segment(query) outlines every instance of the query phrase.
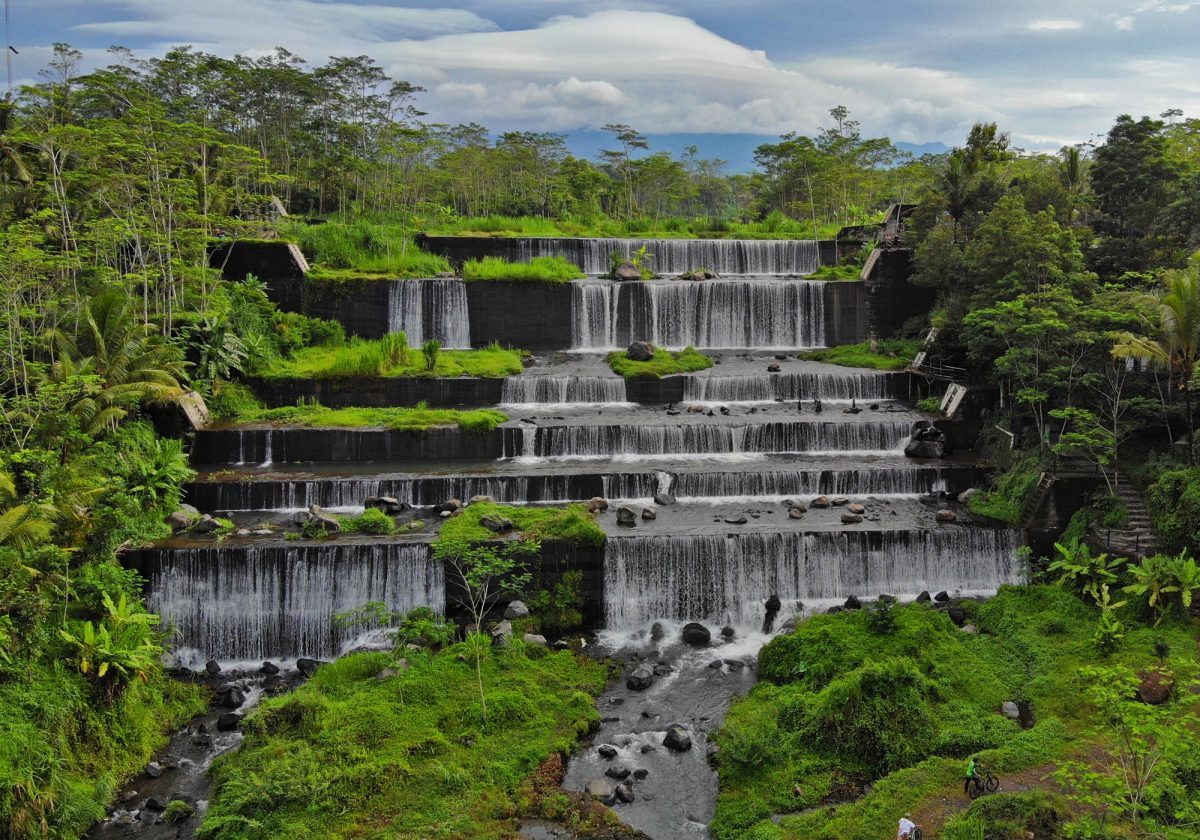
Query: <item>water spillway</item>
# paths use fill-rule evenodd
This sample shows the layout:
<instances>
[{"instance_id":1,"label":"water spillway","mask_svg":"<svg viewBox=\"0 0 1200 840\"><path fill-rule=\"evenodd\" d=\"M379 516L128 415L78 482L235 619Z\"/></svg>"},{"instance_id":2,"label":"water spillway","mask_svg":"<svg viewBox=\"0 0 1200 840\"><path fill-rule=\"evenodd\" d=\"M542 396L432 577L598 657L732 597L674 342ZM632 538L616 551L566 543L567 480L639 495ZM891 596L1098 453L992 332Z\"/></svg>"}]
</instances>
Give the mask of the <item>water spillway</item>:
<instances>
[{"instance_id":1,"label":"water spillway","mask_svg":"<svg viewBox=\"0 0 1200 840\"><path fill-rule=\"evenodd\" d=\"M661 281L619 283L603 280L571 283L572 343L575 349L596 351L623 348L636 339L669 348L792 348L824 346L825 338L825 308L826 284L817 281L783 280L759 277L702 281Z\"/></svg>"},{"instance_id":2,"label":"water spillway","mask_svg":"<svg viewBox=\"0 0 1200 840\"><path fill-rule=\"evenodd\" d=\"M470 348L471 344L466 285L461 279L440 279L393 280L389 293L388 332L404 331L411 346L418 347L430 340L437 340L446 348Z\"/></svg>"},{"instance_id":3,"label":"water spillway","mask_svg":"<svg viewBox=\"0 0 1200 840\"><path fill-rule=\"evenodd\" d=\"M203 656L229 662L300 656L327 657L335 655L363 629L338 628L331 616L378 600L391 609L405 611L424 605L442 613L446 601L442 564L432 562L428 546L420 543L358 543L300 546L271 545L230 548L219 546L142 552L141 570L148 582L148 607L168 620L184 647L199 650Z\"/></svg>"},{"instance_id":4,"label":"water spillway","mask_svg":"<svg viewBox=\"0 0 1200 840\"><path fill-rule=\"evenodd\" d=\"M636 630L658 620L726 622L745 627L761 624L765 599L776 594L785 604L869 594L907 595L944 589L989 592L1020 579L1016 532L1005 529L956 527L952 528L861 531L836 531L614 537L607 542L604 576L606 626L612 630Z\"/></svg>"},{"instance_id":5,"label":"water spillway","mask_svg":"<svg viewBox=\"0 0 1200 840\"><path fill-rule=\"evenodd\" d=\"M691 376L687 378L684 390L684 399L689 401L726 403L731 402L810 401L817 399L833 402L847 402L854 400L865 402L903 399L908 397L908 373L866 373L858 372L836 373L781 373L730 376L716 375Z\"/></svg>"},{"instance_id":6,"label":"water spillway","mask_svg":"<svg viewBox=\"0 0 1200 840\"><path fill-rule=\"evenodd\" d=\"M625 404L627 400L625 379L614 376L560 376L524 375L507 377L504 381L501 401L502 405L522 406L531 404L560 405L576 403L593 404Z\"/></svg>"}]
</instances>

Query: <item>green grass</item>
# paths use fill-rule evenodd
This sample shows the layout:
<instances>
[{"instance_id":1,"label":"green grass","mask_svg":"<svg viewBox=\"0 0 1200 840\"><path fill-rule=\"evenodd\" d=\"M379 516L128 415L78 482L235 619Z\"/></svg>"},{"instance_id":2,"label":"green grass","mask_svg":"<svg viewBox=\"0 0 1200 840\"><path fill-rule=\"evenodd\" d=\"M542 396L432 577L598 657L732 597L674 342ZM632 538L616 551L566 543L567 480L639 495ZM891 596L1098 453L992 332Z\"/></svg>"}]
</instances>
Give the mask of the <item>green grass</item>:
<instances>
[{"instance_id":1,"label":"green grass","mask_svg":"<svg viewBox=\"0 0 1200 840\"><path fill-rule=\"evenodd\" d=\"M414 242L410 230L400 225L375 223L364 221L345 222L333 221L315 225L285 221L280 227L280 235L297 242L308 257L313 270L308 277L312 279L333 280L410 278L434 276L452 270L446 258L422 251Z\"/></svg>"},{"instance_id":2,"label":"green grass","mask_svg":"<svg viewBox=\"0 0 1200 840\"><path fill-rule=\"evenodd\" d=\"M245 723L246 738L239 749L214 764L215 791L199 835L210 840L304 839L361 837L424 840L435 838L498 838L515 836L516 814L530 802L525 779L553 752L567 753L598 719L593 700L606 683L605 667L567 652L550 653L518 645L485 655L481 669L489 716L483 720L472 659L460 644L435 655L409 654L410 667L391 679L376 681L374 675L394 662L390 653L353 654L325 666L306 684L287 697L267 699Z\"/></svg>"},{"instance_id":3,"label":"green grass","mask_svg":"<svg viewBox=\"0 0 1200 840\"><path fill-rule=\"evenodd\" d=\"M513 522L515 530L527 538L571 541L594 546L602 545L606 536L594 517L582 505L576 504L561 508L533 507L516 507L484 502L476 502L467 506L461 514L447 519L441 528L437 542L447 545L463 545L495 539L497 535L480 524L480 519L486 516L505 518Z\"/></svg>"},{"instance_id":4,"label":"green grass","mask_svg":"<svg viewBox=\"0 0 1200 840\"><path fill-rule=\"evenodd\" d=\"M1120 648L1107 662L1098 657L1092 639L1098 612L1056 586L1005 587L987 603L965 603L968 619L982 631L978 636L961 633L944 614L921 605L897 607L894 630L880 633L866 610L814 617L801 623L794 633L775 638L759 655L761 683L734 705L716 737L720 748L720 790L713 830L717 840L751 837L784 840L891 840L897 818L907 811L930 820L945 812L945 801L960 794L966 756L973 755L1002 779L1028 768L1051 767L1083 750L1097 735L1098 718L1084 696L1081 669L1094 664L1137 670L1162 666L1153 646L1161 640L1172 650L1167 663L1182 684L1194 678L1199 668L1196 622L1150 628L1126 615L1129 628ZM896 686L844 694L845 687L868 674L897 669L896 662L915 669L917 694L896 693ZM998 712L1005 700L1028 700L1034 705L1036 725L1025 732ZM884 755L904 756L897 764L871 764L869 752L854 751L865 734L880 739ZM868 783L870 791L836 808L822 807L844 785L857 788ZM832 733L812 728L831 711L842 735L832 744L817 746ZM938 824L925 823L927 836L938 836ZM901 711L888 705L888 697L904 700ZM1180 713L1189 703L1185 696L1177 706Z\"/></svg>"},{"instance_id":5,"label":"green grass","mask_svg":"<svg viewBox=\"0 0 1200 840\"><path fill-rule=\"evenodd\" d=\"M315 404L244 410L232 419L239 423L265 423L316 428L353 428L376 427L395 430L412 430L421 431L436 427L456 425L463 429L475 431L490 431L508 418L501 412L489 409L481 409L465 411L454 409L432 409L422 405L412 408L332 408Z\"/></svg>"},{"instance_id":6,"label":"green grass","mask_svg":"<svg viewBox=\"0 0 1200 840\"><path fill-rule=\"evenodd\" d=\"M843 225L839 222L790 219L778 213L772 213L762 221L746 223L712 218L685 219L681 218L618 220L604 218L574 221L527 217L491 216L432 222L424 225L427 234L435 236L552 237L673 238L782 239L832 239ZM882 222L883 213L876 213L862 219L860 223ZM421 220L414 220L414 224L421 225Z\"/></svg>"},{"instance_id":7,"label":"green grass","mask_svg":"<svg viewBox=\"0 0 1200 840\"><path fill-rule=\"evenodd\" d=\"M994 477L994 487L972 496L968 503L972 513L1012 524L1018 524L1024 512L1025 507L1040 477L1041 466L1037 456L1028 456L1018 461L1009 469Z\"/></svg>"},{"instance_id":8,"label":"green grass","mask_svg":"<svg viewBox=\"0 0 1200 840\"><path fill-rule=\"evenodd\" d=\"M648 378L659 378L668 375L699 371L712 367L713 360L691 347L687 347L683 350L675 353L661 348L656 348L654 356L650 361L635 361L629 358L627 352L612 352L606 359L615 373L627 379Z\"/></svg>"},{"instance_id":9,"label":"green grass","mask_svg":"<svg viewBox=\"0 0 1200 840\"><path fill-rule=\"evenodd\" d=\"M908 367L921 345L921 339L890 339L877 342L877 349L873 352L869 343L849 344L805 352L799 358L849 367L865 368L879 370L902 370Z\"/></svg>"},{"instance_id":10,"label":"green grass","mask_svg":"<svg viewBox=\"0 0 1200 840\"><path fill-rule=\"evenodd\" d=\"M493 281L497 280L532 281L551 283L565 283L585 276L578 266L560 256L536 257L527 263L511 262L495 257L468 260L463 264L462 273L463 279L467 281Z\"/></svg>"},{"instance_id":11,"label":"green grass","mask_svg":"<svg viewBox=\"0 0 1200 840\"><path fill-rule=\"evenodd\" d=\"M292 359L280 360L262 375L269 378L319 379L355 376L450 378L463 376L487 378L500 378L520 373L524 368L522 352L493 344L485 349L469 350L440 350L433 370L428 370L421 349L409 347L402 333L395 333L388 337L376 340L353 339L340 346L307 348L294 352Z\"/></svg>"},{"instance_id":12,"label":"green grass","mask_svg":"<svg viewBox=\"0 0 1200 840\"><path fill-rule=\"evenodd\" d=\"M831 281L852 281L860 279L862 264L846 264L844 265L823 265L811 274L807 275L805 279Z\"/></svg>"}]
</instances>

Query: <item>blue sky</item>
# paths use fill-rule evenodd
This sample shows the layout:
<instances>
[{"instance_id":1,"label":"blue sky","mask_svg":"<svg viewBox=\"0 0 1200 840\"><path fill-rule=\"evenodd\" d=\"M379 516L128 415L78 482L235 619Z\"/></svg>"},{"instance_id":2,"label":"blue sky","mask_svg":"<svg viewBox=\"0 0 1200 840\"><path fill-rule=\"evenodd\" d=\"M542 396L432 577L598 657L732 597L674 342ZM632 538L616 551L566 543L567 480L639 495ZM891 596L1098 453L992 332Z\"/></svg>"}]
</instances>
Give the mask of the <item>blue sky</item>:
<instances>
[{"instance_id":1,"label":"blue sky","mask_svg":"<svg viewBox=\"0 0 1200 840\"><path fill-rule=\"evenodd\" d=\"M643 2L636 0L466 0L459 2L323 0L11 0L16 77L30 80L43 64L53 41L65 41L83 50L92 64L103 63L108 45L128 46L146 56L180 43L227 55L265 53L279 45L318 63L330 55L371 54L393 75L428 87L419 104L438 122L481 122L493 128L582 132L610 122L628 123L649 134L775 135L787 131L810 133L826 122L828 108L845 103L867 132L903 141L958 143L976 120L996 120L1024 148L1052 148L1102 135L1118 113L1157 114L1173 106L1200 117L1200 0L1093 0L1089 2L933 0L883 3L860 0L692 0L688 2Z\"/></svg>"}]
</instances>

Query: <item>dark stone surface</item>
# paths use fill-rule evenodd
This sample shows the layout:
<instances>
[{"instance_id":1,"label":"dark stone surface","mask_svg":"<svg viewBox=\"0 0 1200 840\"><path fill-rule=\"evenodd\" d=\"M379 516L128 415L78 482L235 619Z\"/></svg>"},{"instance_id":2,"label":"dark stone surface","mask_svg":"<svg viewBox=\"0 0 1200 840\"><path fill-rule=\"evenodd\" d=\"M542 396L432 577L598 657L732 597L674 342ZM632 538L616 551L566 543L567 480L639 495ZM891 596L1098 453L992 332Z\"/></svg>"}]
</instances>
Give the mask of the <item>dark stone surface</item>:
<instances>
[{"instance_id":1,"label":"dark stone surface","mask_svg":"<svg viewBox=\"0 0 1200 840\"><path fill-rule=\"evenodd\" d=\"M503 455L504 432L515 432L514 437L519 441L520 430L497 429L490 432L469 431L458 428L435 428L423 431L370 429L314 429L292 428L218 429L197 432L190 457L193 464L223 464L238 460L248 463L260 463L266 460L268 435L270 436L271 460L276 463L293 462L329 463L333 462L416 461L442 461L460 459L496 459Z\"/></svg>"},{"instance_id":2,"label":"dark stone surface","mask_svg":"<svg viewBox=\"0 0 1200 840\"><path fill-rule=\"evenodd\" d=\"M890 338L898 332L908 319L928 313L934 304L935 290L916 286L910 282L911 270L911 250L898 248L882 250L872 272L865 282L863 314L865 318L867 333L881 339Z\"/></svg>"},{"instance_id":3,"label":"dark stone surface","mask_svg":"<svg viewBox=\"0 0 1200 840\"><path fill-rule=\"evenodd\" d=\"M300 399L315 401L330 407L377 407L414 406L423 400L432 407L465 408L495 405L501 402L503 379L497 378L486 379L469 377L428 379L424 378L339 377L323 379L272 379L253 378L247 381L250 387L263 403L269 407L293 406Z\"/></svg>"},{"instance_id":4,"label":"dark stone surface","mask_svg":"<svg viewBox=\"0 0 1200 840\"><path fill-rule=\"evenodd\" d=\"M466 284L472 346L485 347L495 340L504 346L516 347L533 351L566 349L571 346L571 285L523 281L477 281Z\"/></svg>"}]
</instances>

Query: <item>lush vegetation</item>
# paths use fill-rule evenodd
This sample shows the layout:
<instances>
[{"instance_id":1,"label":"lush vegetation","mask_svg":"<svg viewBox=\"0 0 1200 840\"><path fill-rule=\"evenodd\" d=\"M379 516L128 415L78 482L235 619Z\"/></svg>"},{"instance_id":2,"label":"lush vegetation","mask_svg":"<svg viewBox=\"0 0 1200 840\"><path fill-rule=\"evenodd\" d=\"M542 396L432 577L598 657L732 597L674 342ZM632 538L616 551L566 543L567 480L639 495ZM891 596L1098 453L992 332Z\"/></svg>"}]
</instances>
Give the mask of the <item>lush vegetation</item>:
<instances>
[{"instance_id":1,"label":"lush vegetation","mask_svg":"<svg viewBox=\"0 0 1200 840\"><path fill-rule=\"evenodd\" d=\"M391 279L432 277L450 272L452 267L444 258L421 250L414 242L410 231L403 226L374 223L364 220L313 225L298 223L280 225L280 234L297 242L311 264L310 280Z\"/></svg>"},{"instance_id":2,"label":"lush vegetation","mask_svg":"<svg viewBox=\"0 0 1200 840\"><path fill-rule=\"evenodd\" d=\"M493 409L462 410L452 409L432 409L423 404L410 408L332 408L313 403L275 408L256 407L243 409L240 413L226 419L232 422L247 424L269 424L318 428L349 428L374 427L397 430L422 430L442 426L455 426L474 431L490 431L507 420L507 416Z\"/></svg>"},{"instance_id":3,"label":"lush vegetation","mask_svg":"<svg viewBox=\"0 0 1200 840\"><path fill-rule=\"evenodd\" d=\"M699 371L712 367L713 363L712 359L691 347L677 352L673 352L662 348L655 348L653 357L646 361L639 361L629 358L628 353L624 351L610 353L607 359L610 366L615 373L627 379L648 378L659 378L668 375Z\"/></svg>"},{"instance_id":4,"label":"lush vegetation","mask_svg":"<svg viewBox=\"0 0 1200 840\"><path fill-rule=\"evenodd\" d=\"M574 221L533 216L511 217L498 216L458 217L450 221L435 223L428 233L437 236L555 237L642 238L669 239L694 238L731 239L832 239L842 227L842 222L797 220L773 209L760 221L746 222L703 216L691 219L680 217L665 218L643 217L630 219L612 218L599 218L587 221ZM849 216L862 224L877 223L882 220L882 213L858 213Z\"/></svg>"},{"instance_id":5,"label":"lush vegetation","mask_svg":"<svg viewBox=\"0 0 1200 840\"><path fill-rule=\"evenodd\" d=\"M469 377L500 378L520 373L524 368L522 351L499 347L498 343L479 350L446 350L439 347L432 368L428 363L429 357L419 348L411 348L404 333L398 332L377 340L353 339L341 345L306 348L295 352L288 358L279 360L260 374L266 377L314 379L358 376L379 377Z\"/></svg>"},{"instance_id":6,"label":"lush vegetation","mask_svg":"<svg viewBox=\"0 0 1200 840\"><path fill-rule=\"evenodd\" d=\"M436 653L406 651L402 665L391 653L350 655L321 669L311 681L289 696L267 700L246 723L247 737L241 748L217 762L215 795L199 835L208 838L371 836L420 839L442 837L498 838L513 836L516 814L558 808L549 815L564 816L566 799L559 793L553 802L539 804L527 779L543 761L557 753L567 753L597 719L594 698L606 681L605 667L565 652L551 653L513 640L505 649L487 653L481 665L486 705L474 700L477 680L466 641ZM393 668L394 676L375 679L386 668Z\"/></svg>"},{"instance_id":7,"label":"lush vegetation","mask_svg":"<svg viewBox=\"0 0 1200 840\"><path fill-rule=\"evenodd\" d=\"M480 523L485 518L511 523L512 529L523 538L535 540L550 539L571 541L597 546L604 542L605 536L594 515L588 512L584 506L576 504L561 508L524 506L516 507L487 502L475 502L468 505L460 514L450 518L442 525L438 540L440 546L460 546L498 538L496 533Z\"/></svg>"},{"instance_id":8,"label":"lush vegetation","mask_svg":"<svg viewBox=\"0 0 1200 840\"><path fill-rule=\"evenodd\" d=\"M921 344L920 339L887 339L889 340L840 345L829 348L804 352L799 357L806 360L819 361L842 366L874 369L879 370L903 370L910 365Z\"/></svg>"},{"instance_id":9,"label":"lush vegetation","mask_svg":"<svg viewBox=\"0 0 1200 840\"><path fill-rule=\"evenodd\" d=\"M579 267L562 257L534 257L527 263L516 263L493 257L487 257L477 260L468 260L463 264L462 273L463 279L467 281L505 280L532 281L554 283L563 283L585 276Z\"/></svg>"},{"instance_id":10,"label":"lush vegetation","mask_svg":"<svg viewBox=\"0 0 1200 840\"><path fill-rule=\"evenodd\" d=\"M897 606L879 602L863 610L814 617L767 645L760 654L761 684L733 709L719 735L722 788L713 829L718 838L824 838L880 840L894 836L897 819L907 811L932 834L968 803L961 786L967 757L974 756L1010 789L1017 774L1033 789L1072 796L1064 819L1073 820L1078 832L1119 829L1131 820L1160 837L1185 837L1194 823L1198 783L1195 756L1184 745L1195 722L1186 688L1200 673L1193 623L1180 620L1154 628L1140 622L1134 606L1120 607L1129 626L1118 646L1102 652L1095 637L1104 622L1102 609L1060 587L1007 587L990 602L962 604L978 634L964 633L943 613L923 605ZM1126 728L1138 727L1140 752L1154 751L1156 764L1134 814L1124 784L1103 774L1124 755ZM1177 683L1173 701L1157 708L1133 700L1138 671L1167 673ZM1027 731L999 712L1007 701L1030 702L1036 723ZM981 805L946 824L944 837L979 817ZM989 807L1001 808L1009 796L1000 793ZM1037 836L1090 836L1058 833Z\"/></svg>"}]
</instances>

